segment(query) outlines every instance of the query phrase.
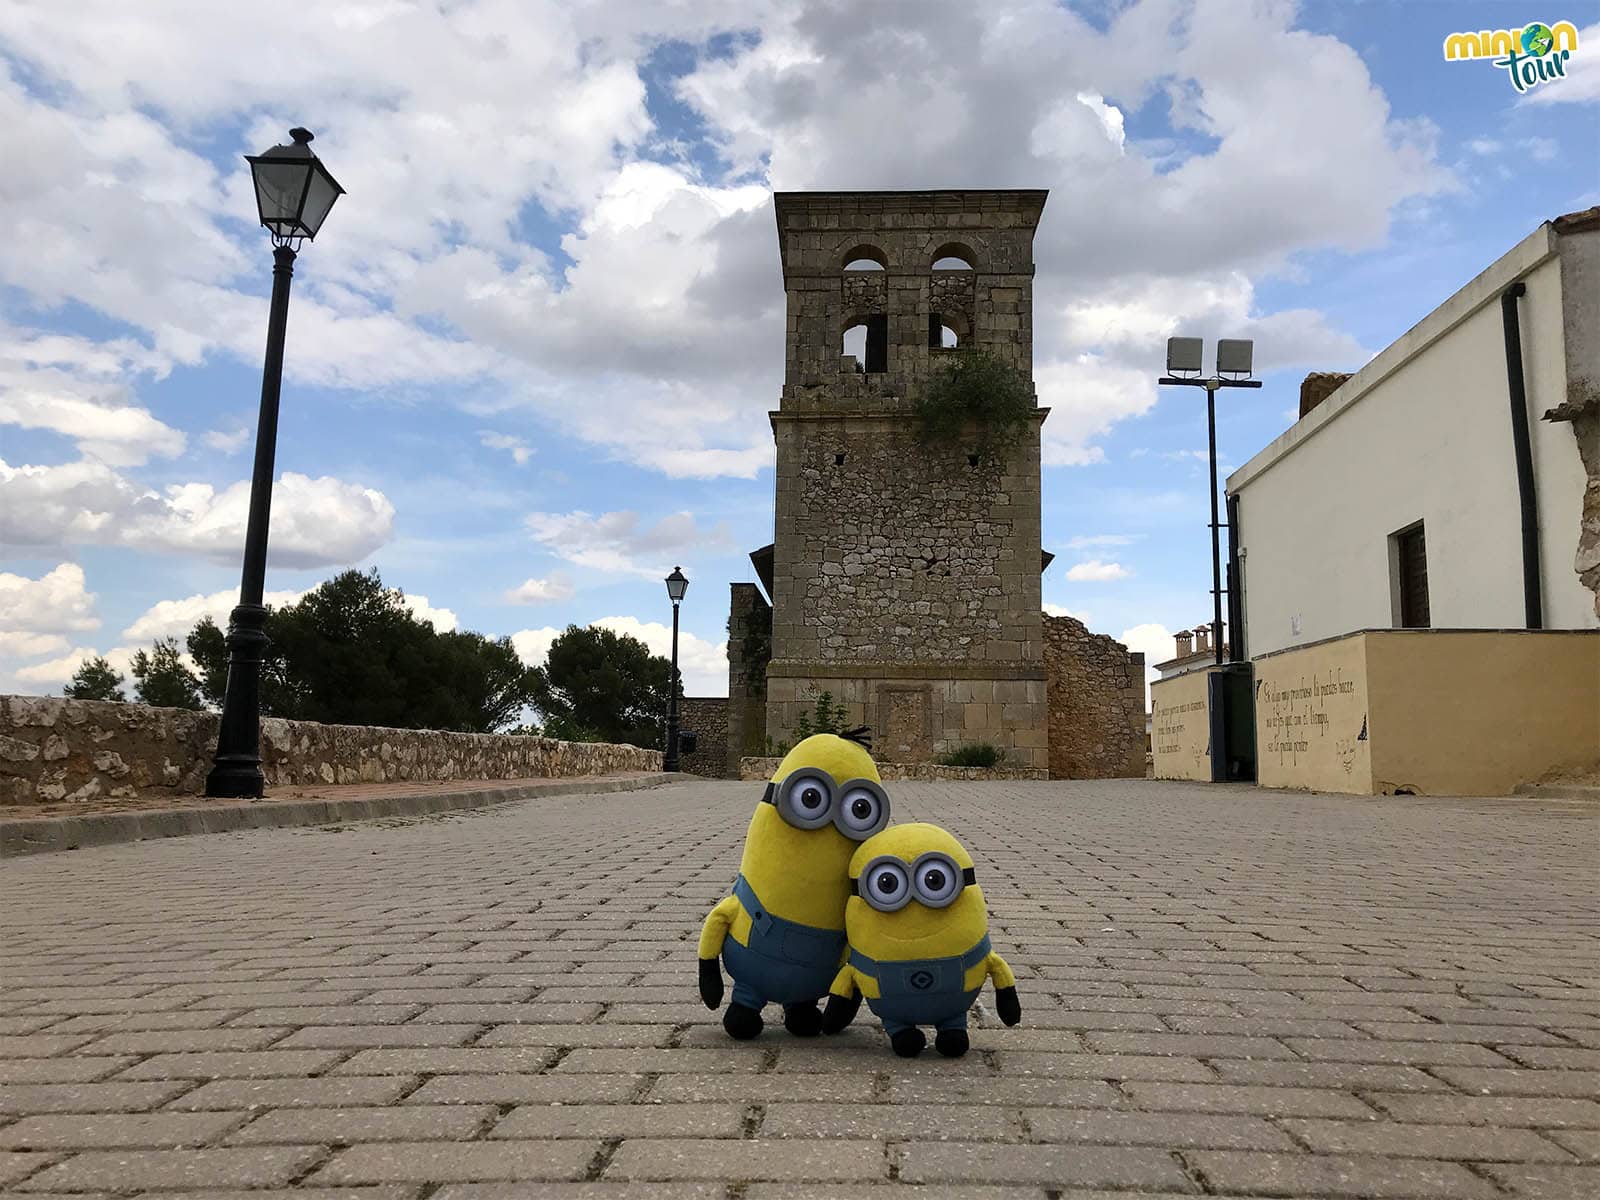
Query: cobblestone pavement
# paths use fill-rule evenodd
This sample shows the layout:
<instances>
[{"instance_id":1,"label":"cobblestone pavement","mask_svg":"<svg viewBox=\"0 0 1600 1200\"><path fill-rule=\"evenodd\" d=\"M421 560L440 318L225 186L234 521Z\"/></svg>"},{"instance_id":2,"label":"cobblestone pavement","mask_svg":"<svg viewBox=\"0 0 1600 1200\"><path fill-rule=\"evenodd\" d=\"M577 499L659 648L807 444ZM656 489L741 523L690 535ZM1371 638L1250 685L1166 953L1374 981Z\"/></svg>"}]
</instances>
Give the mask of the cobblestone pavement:
<instances>
[{"instance_id":1,"label":"cobblestone pavement","mask_svg":"<svg viewBox=\"0 0 1600 1200\"><path fill-rule=\"evenodd\" d=\"M994 912L994 942L1018 971L1024 1024L1010 1030L985 1017L965 1060L896 1060L869 1013L838 1040L802 1042L771 1026L756 1043L732 1044L696 998L693 939L703 915L729 884L756 791L751 784L685 783L645 793L563 797L437 818L323 829L253 831L0 862L0 1192L468 1200L516 1196L746 1200L880 1196L1027 1198L1182 1194L1301 1197L1600 1197L1600 984L1596 807L1556 801L1330 797L1111 780L1103 783L892 784L896 817L944 822L971 847Z\"/></svg>"}]
</instances>

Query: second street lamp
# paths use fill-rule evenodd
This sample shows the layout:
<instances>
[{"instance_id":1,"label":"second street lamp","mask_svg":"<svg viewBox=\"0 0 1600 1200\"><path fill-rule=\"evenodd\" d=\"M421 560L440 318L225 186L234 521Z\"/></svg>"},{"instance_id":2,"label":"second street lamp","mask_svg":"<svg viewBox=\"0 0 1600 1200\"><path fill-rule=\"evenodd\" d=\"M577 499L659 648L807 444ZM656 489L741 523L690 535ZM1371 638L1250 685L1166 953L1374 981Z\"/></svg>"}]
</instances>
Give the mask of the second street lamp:
<instances>
[{"instance_id":1,"label":"second street lamp","mask_svg":"<svg viewBox=\"0 0 1600 1200\"><path fill-rule=\"evenodd\" d=\"M667 591L673 607L670 694L668 715L667 740L663 763L664 772L675 772L679 770L678 695L679 687L678 662L679 605L686 593L689 581L683 574L680 567L675 566L674 570L665 580Z\"/></svg>"},{"instance_id":2,"label":"second street lamp","mask_svg":"<svg viewBox=\"0 0 1600 1200\"><path fill-rule=\"evenodd\" d=\"M342 189L308 147L314 136L304 128L291 129L291 144L276 146L262 155L249 156L261 224L270 230L275 263L239 603L231 613L227 638L229 668L214 766L206 778L207 797L258 798L265 792L259 752L259 675L267 640L263 594L287 310L296 249L302 239L313 239Z\"/></svg>"}]
</instances>

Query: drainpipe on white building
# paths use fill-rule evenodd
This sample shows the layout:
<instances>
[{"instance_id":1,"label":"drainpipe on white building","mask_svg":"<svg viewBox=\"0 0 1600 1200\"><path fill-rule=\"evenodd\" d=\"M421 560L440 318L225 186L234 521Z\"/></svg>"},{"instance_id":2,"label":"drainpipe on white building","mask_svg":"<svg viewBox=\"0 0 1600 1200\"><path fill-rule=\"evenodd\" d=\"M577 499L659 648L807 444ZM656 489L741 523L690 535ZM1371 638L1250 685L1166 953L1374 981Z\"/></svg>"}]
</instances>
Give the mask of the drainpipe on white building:
<instances>
[{"instance_id":1,"label":"drainpipe on white building","mask_svg":"<svg viewBox=\"0 0 1600 1200\"><path fill-rule=\"evenodd\" d=\"M1523 573L1526 625L1527 629L1542 629L1541 570L1536 495L1517 300L1526 294L1526 284L1519 280L1504 291L1501 298L1513 441L1520 505Z\"/></svg>"}]
</instances>

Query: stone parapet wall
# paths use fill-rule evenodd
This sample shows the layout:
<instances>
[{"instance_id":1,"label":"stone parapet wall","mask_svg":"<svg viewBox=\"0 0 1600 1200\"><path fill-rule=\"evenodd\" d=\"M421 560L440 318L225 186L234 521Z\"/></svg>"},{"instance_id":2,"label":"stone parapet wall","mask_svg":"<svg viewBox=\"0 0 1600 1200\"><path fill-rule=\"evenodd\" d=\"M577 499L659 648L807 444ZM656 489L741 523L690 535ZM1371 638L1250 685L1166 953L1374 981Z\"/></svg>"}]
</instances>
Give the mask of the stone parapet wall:
<instances>
[{"instance_id":1,"label":"stone parapet wall","mask_svg":"<svg viewBox=\"0 0 1600 1200\"><path fill-rule=\"evenodd\" d=\"M214 713L117 703L0 695L0 805L201 793L214 754L220 718ZM331 725L267 718L261 721L263 771L269 788L325 784L567 777L662 769L662 752L623 745L571 743L536 737Z\"/></svg>"},{"instance_id":2,"label":"stone parapet wall","mask_svg":"<svg viewBox=\"0 0 1600 1200\"><path fill-rule=\"evenodd\" d=\"M1050 772L1042 768L1011 767L980 768L947 766L933 763L880 763L876 764L883 781L978 781L1047 780ZM781 762L781 758L747 757L740 761L740 780L756 782L770 780Z\"/></svg>"},{"instance_id":3,"label":"stone parapet wall","mask_svg":"<svg viewBox=\"0 0 1600 1200\"><path fill-rule=\"evenodd\" d=\"M695 753L681 753L679 766L682 771L710 778L729 778L728 747L728 720L729 702L727 697L683 697L680 702L680 730L692 732L697 736Z\"/></svg>"},{"instance_id":4,"label":"stone parapet wall","mask_svg":"<svg viewBox=\"0 0 1600 1200\"><path fill-rule=\"evenodd\" d=\"M1143 777L1146 772L1144 657L1108 636L1091 633L1082 622L1068 616L1044 617L1044 642L1049 700L1049 765L1052 778L1096 778Z\"/></svg>"}]
</instances>

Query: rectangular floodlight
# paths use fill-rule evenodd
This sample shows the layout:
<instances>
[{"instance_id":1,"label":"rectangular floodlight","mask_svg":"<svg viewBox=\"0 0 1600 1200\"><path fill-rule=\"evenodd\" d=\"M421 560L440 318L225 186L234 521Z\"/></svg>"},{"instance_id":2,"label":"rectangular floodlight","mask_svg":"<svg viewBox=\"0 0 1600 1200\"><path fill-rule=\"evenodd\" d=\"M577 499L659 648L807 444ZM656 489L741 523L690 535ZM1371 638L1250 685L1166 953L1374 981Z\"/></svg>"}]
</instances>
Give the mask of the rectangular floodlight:
<instances>
[{"instance_id":1,"label":"rectangular floodlight","mask_svg":"<svg viewBox=\"0 0 1600 1200\"><path fill-rule=\"evenodd\" d=\"M1252 373L1253 341L1238 339L1220 339L1217 344L1217 355L1216 370L1219 375L1241 375L1248 376Z\"/></svg>"},{"instance_id":2,"label":"rectangular floodlight","mask_svg":"<svg viewBox=\"0 0 1600 1200\"><path fill-rule=\"evenodd\" d=\"M1174 337L1167 340L1167 369L1170 374L1197 373L1202 370L1203 346L1203 339L1188 337Z\"/></svg>"}]
</instances>

